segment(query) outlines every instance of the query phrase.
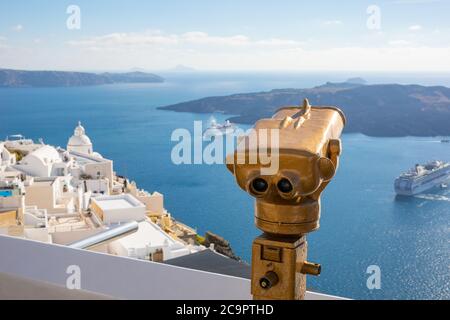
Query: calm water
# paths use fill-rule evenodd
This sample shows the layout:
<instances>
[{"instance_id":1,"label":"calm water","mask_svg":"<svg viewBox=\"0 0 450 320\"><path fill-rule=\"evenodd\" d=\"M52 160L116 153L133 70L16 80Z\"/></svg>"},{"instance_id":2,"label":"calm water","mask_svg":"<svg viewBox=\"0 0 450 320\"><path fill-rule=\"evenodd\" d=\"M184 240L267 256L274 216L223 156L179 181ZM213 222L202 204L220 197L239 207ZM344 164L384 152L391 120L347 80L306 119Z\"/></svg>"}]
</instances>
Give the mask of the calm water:
<instances>
[{"instance_id":1,"label":"calm water","mask_svg":"<svg viewBox=\"0 0 450 320\"><path fill-rule=\"evenodd\" d=\"M227 238L238 255L249 261L252 239L259 233L253 224L253 200L237 188L232 177L222 165L202 165L174 166L170 160L171 149L176 144L169 139L175 128L193 129L193 120L206 120L211 116L155 110L158 106L207 96L290 87L306 87L320 84L326 81L342 81L352 74L231 74L167 75L167 83L150 85L121 85L75 88L0 89L0 137L20 132L30 138L44 138L46 143L64 147L77 121L81 120L94 144L94 149L113 160L116 171L135 180L139 186L152 192L156 190L165 194L165 207L178 219L198 229L201 233L210 230ZM450 189L440 191L438 195L428 195L403 201L396 200L393 190L393 180L401 172L418 162L434 159L450 160L450 145L439 143L437 138L374 138L353 134L344 136L344 152L338 174L323 195L323 209L320 230L309 236L309 259L323 265L322 275L316 279L310 278L308 286L323 292L355 298L450 299ZM450 85L450 75L406 75L396 76L369 74L364 77L373 83L390 82ZM379 265L382 273L382 290L368 290L366 286L366 270L369 265ZM215 115L221 122L224 116Z\"/></svg>"}]
</instances>

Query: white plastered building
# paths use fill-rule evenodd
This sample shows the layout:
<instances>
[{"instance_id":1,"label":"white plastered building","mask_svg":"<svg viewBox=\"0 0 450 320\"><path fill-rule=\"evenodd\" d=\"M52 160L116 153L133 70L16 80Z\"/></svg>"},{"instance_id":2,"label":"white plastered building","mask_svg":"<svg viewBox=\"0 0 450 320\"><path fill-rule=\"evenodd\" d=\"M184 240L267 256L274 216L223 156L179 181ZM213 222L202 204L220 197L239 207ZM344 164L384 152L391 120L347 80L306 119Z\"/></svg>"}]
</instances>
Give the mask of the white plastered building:
<instances>
[{"instance_id":1,"label":"white plastered building","mask_svg":"<svg viewBox=\"0 0 450 320\"><path fill-rule=\"evenodd\" d=\"M14 166L14 168L21 171L30 176L37 177L48 177L60 175L55 172L54 167L56 170L56 164L64 164L58 152L54 147L47 145L42 145L36 149L28 154L19 162Z\"/></svg>"},{"instance_id":2,"label":"white plastered building","mask_svg":"<svg viewBox=\"0 0 450 320\"><path fill-rule=\"evenodd\" d=\"M159 252L163 255L159 258L163 261L175 258L189 254L196 249L190 246L187 246L172 238L157 225L147 219L139 222L139 228L137 232L110 243L108 247L109 253L116 255L146 260L154 260L153 256Z\"/></svg>"},{"instance_id":3,"label":"white plastered building","mask_svg":"<svg viewBox=\"0 0 450 320\"><path fill-rule=\"evenodd\" d=\"M69 139L67 146L67 149L70 153L71 151L78 152L84 154L91 155L93 152L93 147L92 143L90 139L86 134L84 127L81 124L81 122L78 122L78 126L75 128L74 133Z\"/></svg>"}]
</instances>

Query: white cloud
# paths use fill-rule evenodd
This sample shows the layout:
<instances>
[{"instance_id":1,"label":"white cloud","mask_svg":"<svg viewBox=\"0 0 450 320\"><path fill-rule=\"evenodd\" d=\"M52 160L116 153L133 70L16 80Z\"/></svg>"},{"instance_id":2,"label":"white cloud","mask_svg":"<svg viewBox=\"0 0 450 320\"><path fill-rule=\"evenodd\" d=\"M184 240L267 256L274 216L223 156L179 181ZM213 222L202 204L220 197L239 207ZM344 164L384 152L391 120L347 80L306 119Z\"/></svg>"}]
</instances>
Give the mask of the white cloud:
<instances>
[{"instance_id":1,"label":"white cloud","mask_svg":"<svg viewBox=\"0 0 450 320\"><path fill-rule=\"evenodd\" d=\"M96 37L80 40L73 40L66 43L72 46L82 46L94 48L109 47L118 48L124 46L169 46L181 46L186 45L199 46L247 46L251 45L274 46L285 46L300 45L298 41L273 38L258 40L253 40L244 35L220 36L213 36L201 31L193 31L180 34L165 34L160 31L148 31L141 33L114 33Z\"/></svg>"},{"instance_id":2,"label":"white cloud","mask_svg":"<svg viewBox=\"0 0 450 320\"><path fill-rule=\"evenodd\" d=\"M316 49L297 47L268 47L258 50L253 47L236 47L229 50L186 50L182 48L167 48L156 51L152 49L140 50L132 50L124 52L113 52L107 55L103 49L86 54L84 69L100 68L104 69L117 68L128 69L137 64L145 69L162 69L170 67L177 63L195 66L200 69L213 70L326 70L334 71L351 70L368 71L372 70L383 71L450 71L450 48L411 47L399 41L396 46L371 48L357 47L347 47ZM84 54L78 54L76 61L80 61Z\"/></svg>"},{"instance_id":3,"label":"white cloud","mask_svg":"<svg viewBox=\"0 0 450 320\"><path fill-rule=\"evenodd\" d=\"M289 46L300 45L304 43L292 40L281 39L273 38L269 38L271 39L259 40L254 42L255 44L265 46Z\"/></svg>"},{"instance_id":4,"label":"white cloud","mask_svg":"<svg viewBox=\"0 0 450 320\"><path fill-rule=\"evenodd\" d=\"M21 32L24 28L23 25L19 24L18 24L14 26L13 25L12 29L17 32Z\"/></svg>"},{"instance_id":5,"label":"white cloud","mask_svg":"<svg viewBox=\"0 0 450 320\"><path fill-rule=\"evenodd\" d=\"M144 34L134 33L113 33L101 36L93 37L87 39L79 40L75 40L67 42L69 45L76 46L105 47L112 46L119 46L142 45L162 45L175 44L177 41L176 37L172 36L163 36L158 32L149 32Z\"/></svg>"},{"instance_id":6,"label":"white cloud","mask_svg":"<svg viewBox=\"0 0 450 320\"><path fill-rule=\"evenodd\" d=\"M179 42L182 42L190 44L212 45L229 46L234 46L245 45L249 44L250 40L247 36L242 35L226 36L225 37L221 36L211 36L204 32L187 32L178 37Z\"/></svg>"},{"instance_id":7,"label":"white cloud","mask_svg":"<svg viewBox=\"0 0 450 320\"><path fill-rule=\"evenodd\" d=\"M420 25L411 25L408 29L411 31L420 31L424 28Z\"/></svg>"},{"instance_id":8,"label":"white cloud","mask_svg":"<svg viewBox=\"0 0 450 320\"><path fill-rule=\"evenodd\" d=\"M365 46L353 46L337 47L330 44L308 42L307 44L296 40L275 38L255 39L243 34L229 35L213 35L198 31L175 34L169 34L159 31L149 31L138 33L116 33L72 40L65 46L49 49L44 46L31 46L27 48L13 48L0 51L0 60L5 66L18 68L76 70L128 70L136 66L149 70L167 69L179 64L194 66L199 69L214 70L317 70L340 71L344 70L367 71L450 71L450 45L438 47L420 46L408 38L400 37L387 42L384 38Z\"/></svg>"}]
</instances>

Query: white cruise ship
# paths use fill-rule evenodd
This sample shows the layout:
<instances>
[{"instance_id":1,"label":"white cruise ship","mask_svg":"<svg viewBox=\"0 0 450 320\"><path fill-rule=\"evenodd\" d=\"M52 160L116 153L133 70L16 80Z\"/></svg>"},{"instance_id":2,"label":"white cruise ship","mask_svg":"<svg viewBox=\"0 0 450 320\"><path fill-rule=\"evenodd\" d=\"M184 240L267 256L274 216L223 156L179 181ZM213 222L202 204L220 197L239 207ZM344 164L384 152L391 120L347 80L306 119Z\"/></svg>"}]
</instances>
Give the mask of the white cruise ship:
<instances>
[{"instance_id":1,"label":"white cruise ship","mask_svg":"<svg viewBox=\"0 0 450 320\"><path fill-rule=\"evenodd\" d=\"M203 134L204 139L208 139L214 136L223 136L227 135L232 134L236 131L236 126L233 124L228 120L226 120L224 124L218 124L216 120L214 118L210 120L210 124Z\"/></svg>"},{"instance_id":2,"label":"white cruise ship","mask_svg":"<svg viewBox=\"0 0 450 320\"><path fill-rule=\"evenodd\" d=\"M432 161L423 165L418 164L413 168L399 176L395 181L394 185L396 193L403 196L411 196L419 194L436 187L444 185L450 181L450 162L436 161Z\"/></svg>"}]
</instances>

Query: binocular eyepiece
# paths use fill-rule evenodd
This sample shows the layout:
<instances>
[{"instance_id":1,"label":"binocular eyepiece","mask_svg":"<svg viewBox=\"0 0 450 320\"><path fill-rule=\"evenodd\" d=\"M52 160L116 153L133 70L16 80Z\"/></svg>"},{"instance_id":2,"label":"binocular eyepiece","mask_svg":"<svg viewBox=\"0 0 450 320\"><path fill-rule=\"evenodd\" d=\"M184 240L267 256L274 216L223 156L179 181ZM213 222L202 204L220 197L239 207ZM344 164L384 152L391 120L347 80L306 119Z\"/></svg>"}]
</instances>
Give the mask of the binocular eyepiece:
<instances>
[{"instance_id":1,"label":"binocular eyepiece","mask_svg":"<svg viewBox=\"0 0 450 320\"><path fill-rule=\"evenodd\" d=\"M271 234L286 235L296 235L305 234L318 229L320 217L320 195L335 174L338 164L341 148L340 136L345 125L345 116L338 108L325 106L319 107L311 106L306 98L302 106L285 107L277 111L271 119L264 119L257 121L253 129L253 134L245 136L239 143L234 153L227 158L227 167L234 175L239 186L256 199L255 222L256 226L263 231ZM269 172L269 167L273 169L273 163L267 163L260 155L261 151L269 151L271 162L278 161L277 171ZM255 144L252 137L259 141Z\"/></svg>"}]
</instances>

